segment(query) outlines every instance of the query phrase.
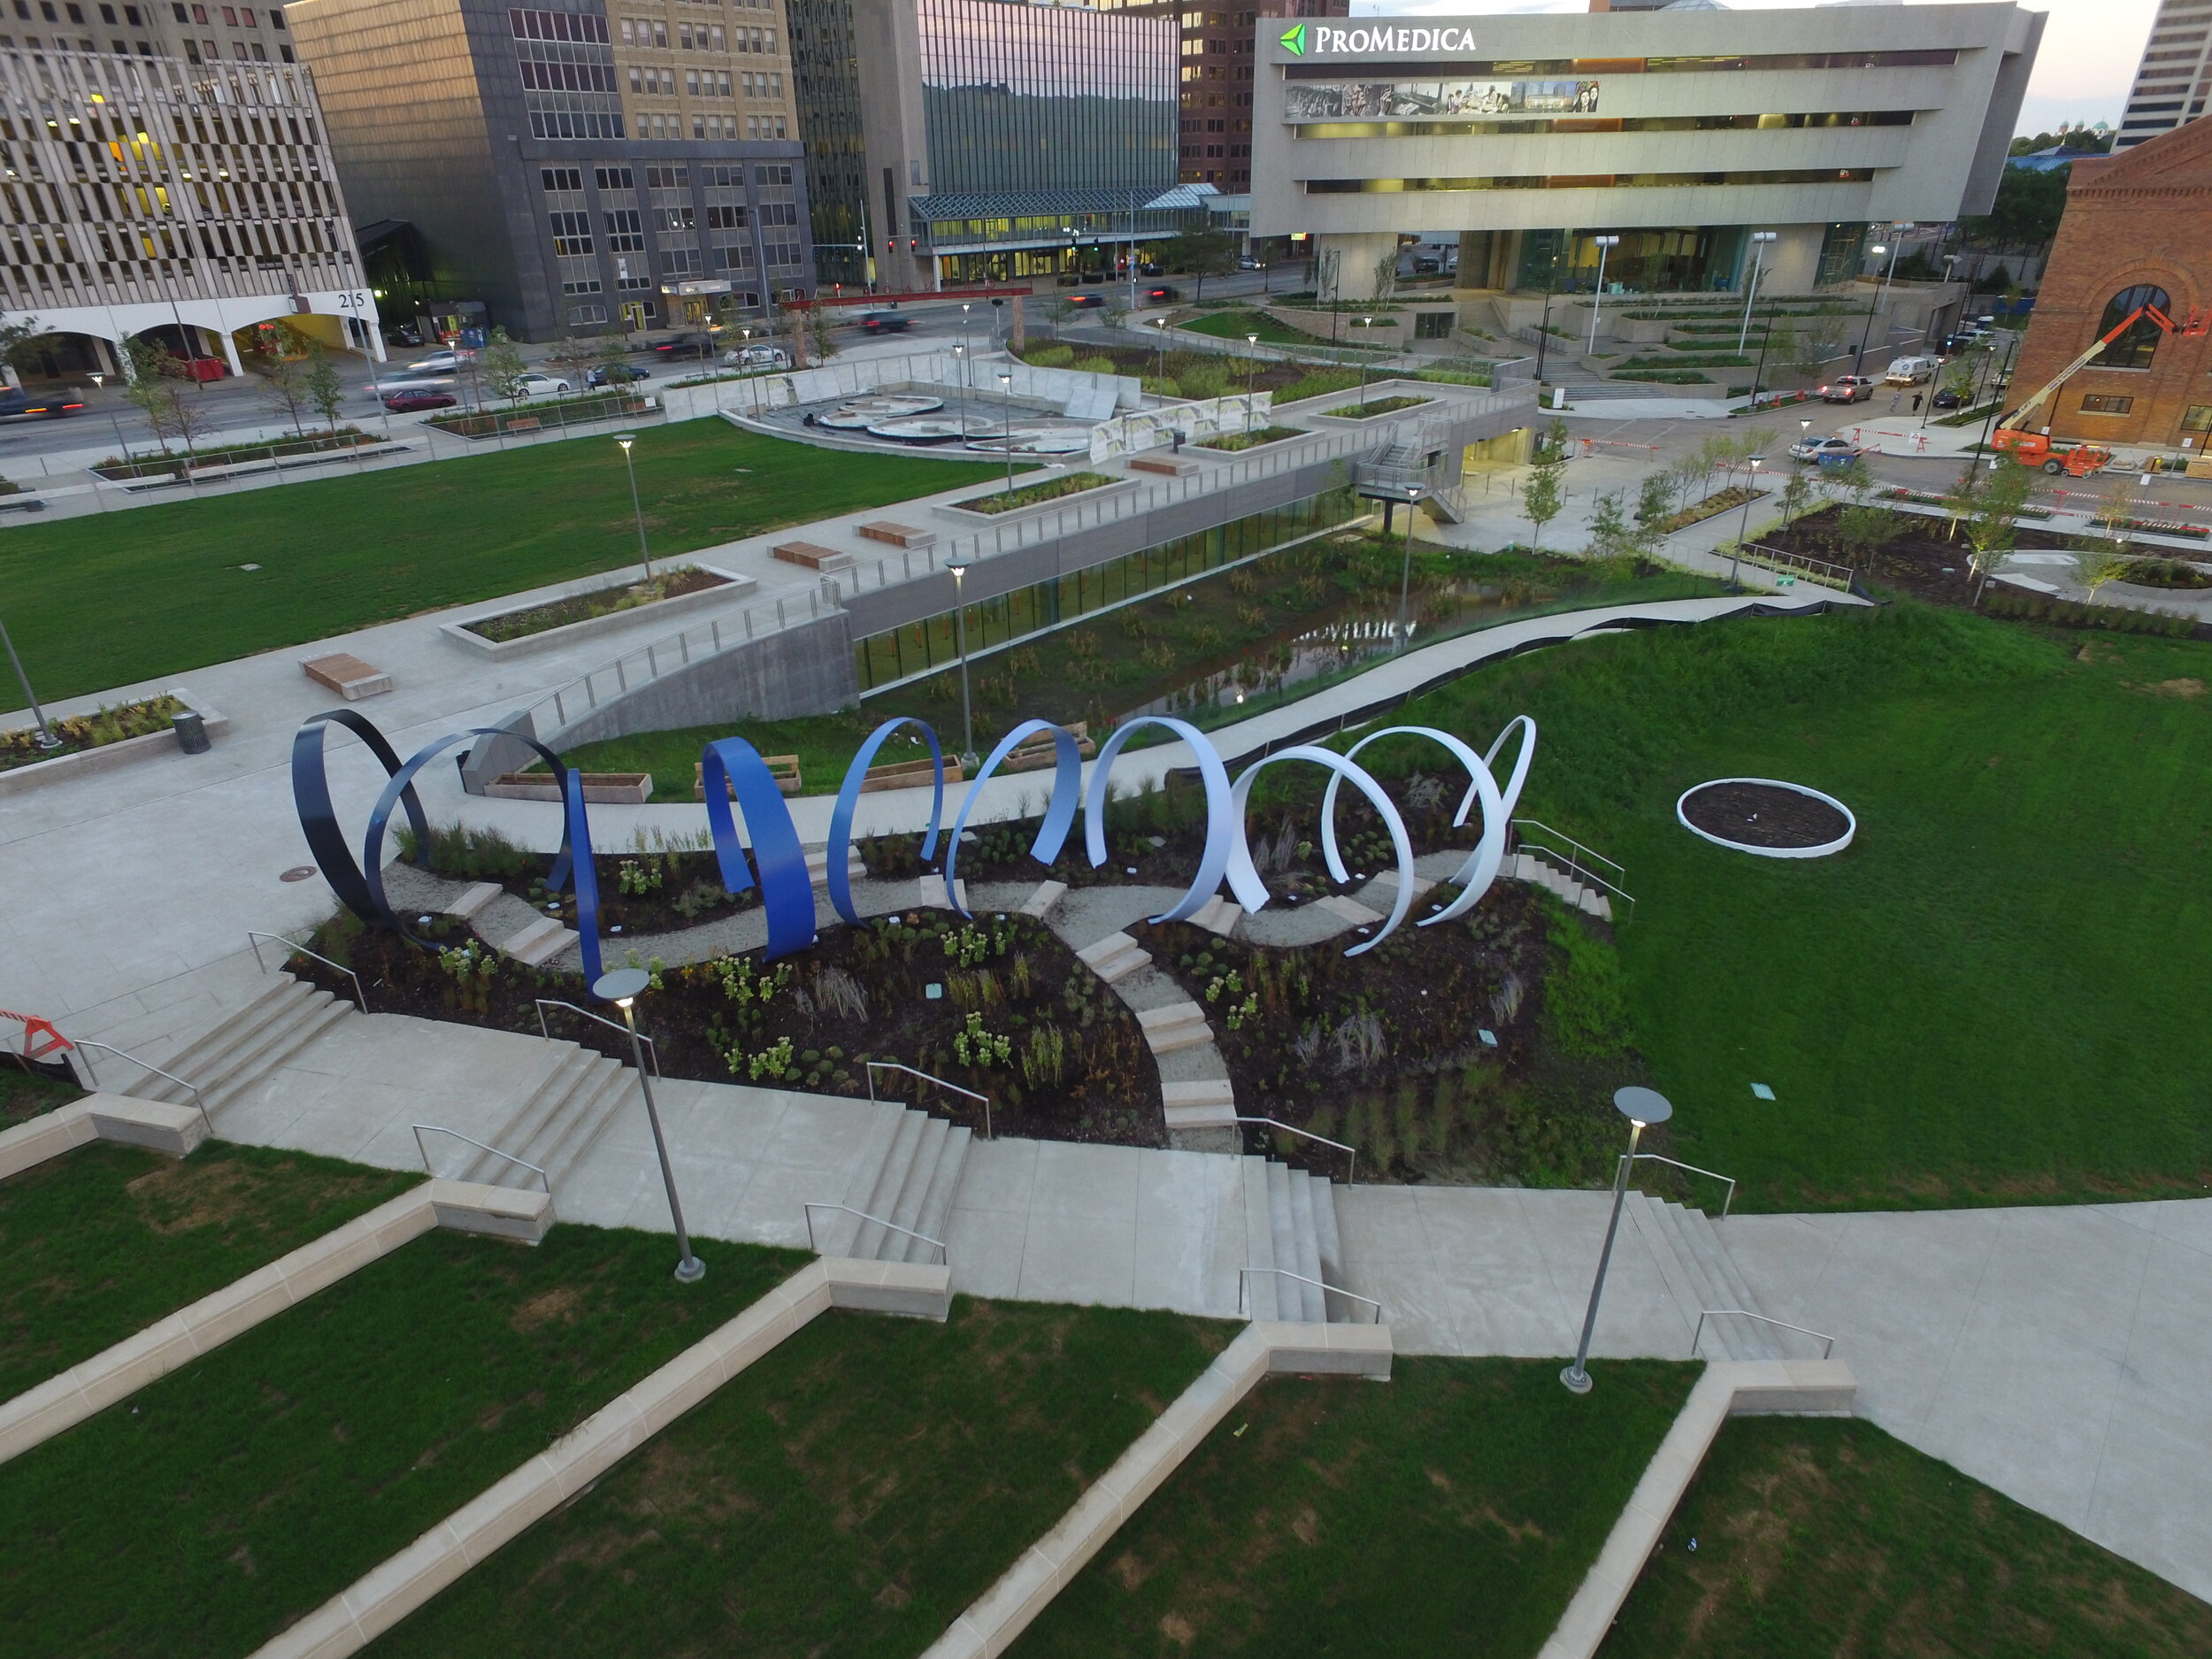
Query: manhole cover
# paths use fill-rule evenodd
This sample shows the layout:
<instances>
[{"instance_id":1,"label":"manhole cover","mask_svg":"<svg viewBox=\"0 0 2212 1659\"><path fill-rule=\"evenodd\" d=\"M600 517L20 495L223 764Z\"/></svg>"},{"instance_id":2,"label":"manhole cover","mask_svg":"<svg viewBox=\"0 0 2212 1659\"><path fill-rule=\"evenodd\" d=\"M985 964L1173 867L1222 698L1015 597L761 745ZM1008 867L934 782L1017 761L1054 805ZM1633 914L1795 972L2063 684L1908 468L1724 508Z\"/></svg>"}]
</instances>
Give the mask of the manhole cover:
<instances>
[{"instance_id":1,"label":"manhole cover","mask_svg":"<svg viewBox=\"0 0 2212 1659\"><path fill-rule=\"evenodd\" d=\"M1793 858L1824 856L1848 847L1856 831L1855 818L1839 800L1803 786L1777 780L1738 778L1712 780L1690 788L1678 800L1678 819L1694 833L1717 844L1763 856Z\"/></svg>"},{"instance_id":2,"label":"manhole cover","mask_svg":"<svg viewBox=\"0 0 2212 1659\"><path fill-rule=\"evenodd\" d=\"M280 879L288 883L297 882L310 879L317 873L317 869L312 864L291 867L281 873Z\"/></svg>"}]
</instances>

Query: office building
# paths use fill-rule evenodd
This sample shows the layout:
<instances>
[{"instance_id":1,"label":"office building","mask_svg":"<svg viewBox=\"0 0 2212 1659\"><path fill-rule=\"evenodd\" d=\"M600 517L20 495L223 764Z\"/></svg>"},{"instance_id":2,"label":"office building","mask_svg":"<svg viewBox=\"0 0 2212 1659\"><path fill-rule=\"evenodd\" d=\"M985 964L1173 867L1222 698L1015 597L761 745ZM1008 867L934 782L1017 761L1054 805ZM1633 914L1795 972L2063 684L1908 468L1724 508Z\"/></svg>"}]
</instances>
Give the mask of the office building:
<instances>
[{"instance_id":1,"label":"office building","mask_svg":"<svg viewBox=\"0 0 2212 1659\"><path fill-rule=\"evenodd\" d=\"M545 0L531 10L477 0L295 0L285 13L300 58L315 73L341 174L363 220L408 222L419 237L440 296L481 302L488 320L522 339L700 324L813 291L804 175L783 12L776 0Z\"/></svg>"},{"instance_id":2,"label":"office building","mask_svg":"<svg viewBox=\"0 0 2212 1659\"><path fill-rule=\"evenodd\" d=\"M810 92L803 121L817 182L836 191L818 203L815 240L826 249L864 240L871 254L865 276L879 289L908 291L1114 265L1118 249L1177 233L1188 211L1161 201L1176 190L1179 27L1174 18L1005 0L799 0L795 78Z\"/></svg>"},{"instance_id":3,"label":"office building","mask_svg":"<svg viewBox=\"0 0 2212 1659\"><path fill-rule=\"evenodd\" d=\"M57 336L57 368L119 370L122 344L149 335L184 357L222 360L235 373L257 327L280 319L329 345L378 351L376 304L362 279L352 227L310 80L297 66L257 60L192 64L177 58L73 50L46 35L38 49L0 46L0 317L15 323L29 318Z\"/></svg>"},{"instance_id":4,"label":"office building","mask_svg":"<svg viewBox=\"0 0 2212 1659\"><path fill-rule=\"evenodd\" d=\"M2126 150L2202 115L2212 90L2212 0L2161 0L2124 110L2114 150Z\"/></svg>"},{"instance_id":5,"label":"office building","mask_svg":"<svg viewBox=\"0 0 2212 1659\"><path fill-rule=\"evenodd\" d=\"M0 0L0 50L20 44L22 50L180 58L189 63L293 63L296 58L281 7L188 4L183 0L163 0L151 4L110 4L104 0Z\"/></svg>"},{"instance_id":6,"label":"office building","mask_svg":"<svg viewBox=\"0 0 2212 1659\"><path fill-rule=\"evenodd\" d=\"M1776 233L1757 257L1778 291L1806 291L1855 274L1870 221L1942 220L1989 210L2045 23L2043 16L2007 4L1730 11L1706 8L1587 14L1383 18L1262 26L1250 228L1256 236L1314 232L1346 298L1371 292L1379 264L1394 254L1401 232L1460 232L1462 287L1527 290L1595 285L1601 234L1620 237L1607 251L1605 284L1627 291L1735 289L1748 277L1755 228Z\"/></svg>"}]
</instances>

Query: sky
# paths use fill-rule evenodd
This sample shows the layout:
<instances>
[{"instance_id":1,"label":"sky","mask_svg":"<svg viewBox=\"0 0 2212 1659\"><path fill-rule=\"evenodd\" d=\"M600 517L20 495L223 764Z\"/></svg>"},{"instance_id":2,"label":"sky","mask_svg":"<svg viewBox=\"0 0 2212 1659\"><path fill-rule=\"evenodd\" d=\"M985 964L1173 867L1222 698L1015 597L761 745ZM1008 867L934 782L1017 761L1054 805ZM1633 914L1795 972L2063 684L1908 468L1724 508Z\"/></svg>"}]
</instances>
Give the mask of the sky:
<instances>
[{"instance_id":1,"label":"sky","mask_svg":"<svg viewBox=\"0 0 2212 1659\"><path fill-rule=\"evenodd\" d=\"M2019 120L2022 134L2051 130L2062 122L2085 123L2102 119L2116 126L2156 11L2157 0L2051 0L2028 8L2049 13L2034 75ZM1458 16L1514 12L1586 12L1587 0L1351 0L1354 14ZM1762 0L1755 7L1742 0L1733 9L1765 9L1813 4L1816 0Z\"/></svg>"}]
</instances>

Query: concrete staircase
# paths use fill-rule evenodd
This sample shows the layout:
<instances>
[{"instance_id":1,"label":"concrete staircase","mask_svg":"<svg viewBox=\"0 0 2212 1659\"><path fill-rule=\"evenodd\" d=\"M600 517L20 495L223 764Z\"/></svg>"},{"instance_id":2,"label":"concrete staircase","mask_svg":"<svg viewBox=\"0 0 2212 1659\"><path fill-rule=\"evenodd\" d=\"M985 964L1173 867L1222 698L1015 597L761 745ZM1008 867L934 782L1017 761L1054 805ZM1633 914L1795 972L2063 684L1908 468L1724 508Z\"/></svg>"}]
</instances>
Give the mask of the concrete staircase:
<instances>
[{"instance_id":1,"label":"concrete staircase","mask_svg":"<svg viewBox=\"0 0 2212 1659\"><path fill-rule=\"evenodd\" d=\"M814 1236L824 1255L936 1265L946 1258L924 1239L943 1240L972 1137L972 1130L908 1108L885 1114L841 1201L856 1214L822 1210L813 1212Z\"/></svg>"},{"instance_id":2,"label":"concrete staircase","mask_svg":"<svg viewBox=\"0 0 2212 1659\"><path fill-rule=\"evenodd\" d=\"M518 1187L534 1184L531 1173L511 1160L518 1159L545 1170L549 1186L555 1187L603 1132L626 1102L637 1098L637 1082L631 1070L610 1058L571 1042L557 1042L551 1065L507 1119L485 1141L510 1157L471 1150L470 1160L455 1172L457 1179Z\"/></svg>"},{"instance_id":3,"label":"concrete staircase","mask_svg":"<svg viewBox=\"0 0 2212 1659\"><path fill-rule=\"evenodd\" d=\"M161 1062L163 1068L200 1088L199 1102L211 1117L355 1010L353 1003L287 974L276 974L253 999ZM194 1101L191 1091L151 1072L122 1091L138 1098L188 1105Z\"/></svg>"},{"instance_id":4,"label":"concrete staircase","mask_svg":"<svg viewBox=\"0 0 2212 1659\"><path fill-rule=\"evenodd\" d=\"M1631 1193L1627 1209L1649 1244L1663 1279L1694 1327L1700 1310L1741 1310L1755 1314L1763 1312L1722 1240L1716 1223L1701 1212L1645 1194ZM1746 1360L1816 1357L1816 1352L1784 1345L1786 1333L1755 1318L1708 1318L1700 1352L1708 1358Z\"/></svg>"},{"instance_id":5,"label":"concrete staircase","mask_svg":"<svg viewBox=\"0 0 2212 1659\"><path fill-rule=\"evenodd\" d=\"M1343 1286L1342 1256L1331 1182L1271 1159L1247 1156L1240 1160L1247 1230L1248 1266L1256 1270L1281 1269L1283 1272L1256 1271L1246 1275L1247 1311L1253 1319L1314 1323L1363 1321L1369 1310L1347 1296L1325 1294L1318 1286Z\"/></svg>"},{"instance_id":6,"label":"concrete staircase","mask_svg":"<svg viewBox=\"0 0 2212 1659\"><path fill-rule=\"evenodd\" d=\"M1604 889L1578 879L1538 851L1525 849L1508 856L1502 867L1502 873L1509 879L1530 882L1552 892L1571 906L1610 923L1615 918L1610 898Z\"/></svg>"}]
</instances>

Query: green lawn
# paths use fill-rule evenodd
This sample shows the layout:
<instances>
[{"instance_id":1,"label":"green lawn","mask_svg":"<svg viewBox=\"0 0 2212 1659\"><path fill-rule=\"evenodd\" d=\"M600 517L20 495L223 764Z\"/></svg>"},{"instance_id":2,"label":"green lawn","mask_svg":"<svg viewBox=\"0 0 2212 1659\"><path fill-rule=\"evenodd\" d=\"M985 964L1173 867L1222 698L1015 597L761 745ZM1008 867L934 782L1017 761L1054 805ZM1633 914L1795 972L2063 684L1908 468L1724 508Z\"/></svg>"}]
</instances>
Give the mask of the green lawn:
<instances>
[{"instance_id":1,"label":"green lawn","mask_svg":"<svg viewBox=\"0 0 2212 1659\"><path fill-rule=\"evenodd\" d=\"M83 1091L68 1083L0 1061L0 1130L81 1098Z\"/></svg>"},{"instance_id":2,"label":"green lawn","mask_svg":"<svg viewBox=\"0 0 2212 1659\"><path fill-rule=\"evenodd\" d=\"M1398 1357L1391 1382L1278 1378L1263 1382L1042 1615L1011 1651L1021 1659L1133 1659L1160 1655L1471 1655L1505 1659L1535 1655L1551 1632L1690 1389L1699 1366L1645 1362L1607 1365L1599 1396L1576 1398L1559 1386L1557 1362Z\"/></svg>"},{"instance_id":3,"label":"green lawn","mask_svg":"<svg viewBox=\"0 0 2212 1659\"><path fill-rule=\"evenodd\" d=\"M672 1279L673 1245L666 1236L559 1225L536 1248L444 1233L426 1236L0 1469L0 1646L13 1653L134 1659L248 1652L356 1579L676 1353L739 1312L799 1265L796 1253L706 1244L707 1278L687 1287Z\"/></svg>"},{"instance_id":4,"label":"green lawn","mask_svg":"<svg viewBox=\"0 0 2212 1659\"><path fill-rule=\"evenodd\" d=\"M1256 333L1263 344L1306 348L1329 344L1328 341L1292 327L1263 312L1242 309L1210 312L1177 325L1182 330L1233 341L1242 341Z\"/></svg>"},{"instance_id":5,"label":"green lawn","mask_svg":"<svg viewBox=\"0 0 2212 1659\"><path fill-rule=\"evenodd\" d=\"M794 1336L603 1479L588 1495L530 1530L371 1647L373 1655L528 1654L546 1659L687 1655L863 1655L912 1659L1019 1555L1205 1367L1233 1327L1163 1314L961 1300L946 1325L832 1311Z\"/></svg>"},{"instance_id":6,"label":"green lawn","mask_svg":"<svg viewBox=\"0 0 2212 1659\"><path fill-rule=\"evenodd\" d=\"M296 1153L209 1142L181 1162L134 1148L88 1145L0 1183L0 1399L11 1398L400 1193L419 1179Z\"/></svg>"},{"instance_id":7,"label":"green lawn","mask_svg":"<svg viewBox=\"0 0 2212 1659\"><path fill-rule=\"evenodd\" d=\"M1486 670L1413 703L1402 714L1485 741L1515 712L1536 717L1542 744L1522 810L1623 861L1638 910L1619 935L1634 1040L1674 1107L1673 1151L1744 1181L1739 1206L1769 1209L1946 1205L2202 1194L2212 1182L2212 1048L2202 1040L2201 987L2212 972L2212 795L2203 785L2212 764L2212 646L2184 641L2040 634L2013 624L1901 603L1881 611L1647 631L1556 649ZM1858 815L1856 844L1822 861L1772 861L1709 845L1675 823L1674 801L1692 783L1729 775L1781 777L1830 791Z\"/></svg>"},{"instance_id":8,"label":"green lawn","mask_svg":"<svg viewBox=\"0 0 2212 1659\"><path fill-rule=\"evenodd\" d=\"M1748 1417L1725 1426L1600 1651L1601 1659L1823 1659L1859 1655L1941 1655L1980 1659L2044 1655L2076 1659L2182 1659L2212 1651L2212 1606L1861 1421Z\"/></svg>"},{"instance_id":9,"label":"green lawn","mask_svg":"<svg viewBox=\"0 0 2212 1659\"><path fill-rule=\"evenodd\" d=\"M637 534L620 450L609 440L584 438L355 476L339 475L201 502L183 500L53 523L11 526L0 538L0 584L11 633L42 697L59 699L621 566L637 558ZM860 457L739 431L717 419L703 419L645 429L634 453L652 551L667 557L773 528L1002 478L1002 466L899 457Z\"/></svg>"}]
</instances>

